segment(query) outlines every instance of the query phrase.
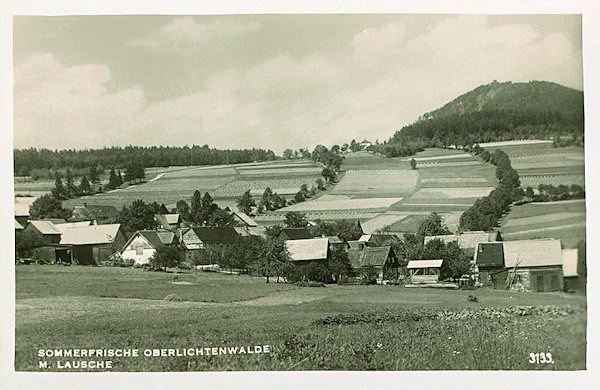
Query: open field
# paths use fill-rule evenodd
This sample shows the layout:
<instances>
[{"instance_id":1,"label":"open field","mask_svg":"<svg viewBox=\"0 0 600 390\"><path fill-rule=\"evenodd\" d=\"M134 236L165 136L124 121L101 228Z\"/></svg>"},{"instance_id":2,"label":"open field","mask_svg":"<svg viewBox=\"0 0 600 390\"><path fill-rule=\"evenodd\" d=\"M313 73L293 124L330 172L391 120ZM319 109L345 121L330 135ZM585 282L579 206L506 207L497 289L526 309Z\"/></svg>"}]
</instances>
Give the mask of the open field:
<instances>
[{"instance_id":1,"label":"open field","mask_svg":"<svg viewBox=\"0 0 600 390\"><path fill-rule=\"evenodd\" d=\"M418 191L411 197L411 201L419 199L450 199L473 198L478 198L486 196L494 189L494 187L448 188L440 187L442 188L425 188Z\"/></svg>"},{"instance_id":2,"label":"open field","mask_svg":"<svg viewBox=\"0 0 600 390\"><path fill-rule=\"evenodd\" d=\"M189 348L270 345L270 354L169 357L113 358L113 371L293 370L432 370L483 369L564 370L585 368L585 297L558 293L536 294L489 290L465 291L444 291L404 288L396 286L345 286L329 285L323 288L305 288L273 283L268 285L258 278L204 274L179 275L196 283L191 286L171 284L172 274L150 273L138 269L77 267L64 268L32 265L17 267L15 370L38 371L37 349L44 348L131 348L143 350L149 348ZM181 293L181 288L196 289L182 302L149 299L147 289L157 294ZM552 352L555 363L546 365L528 364L530 351ZM102 297L103 279L109 277L108 290L116 298ZM50 371L55 371L56 358L47 358ZM480 300L475 304L466 298L475 293ZM146 281L146 284L128 284L129 280ZM215 295L228 298L211 301ZM526 304L528 309L511 309ZM230 301L236 294L242 301ZM529 315L515 315L525 310Z\"/></svg>"},{"instance_id":3,"label":"open field","mask_svg":"<svg viewBox=\"0 0 600 390\"><path fill-rule=\"evenodd\" d=\"M278 212L301 211L315 211L338 210L384 210L388 208L393 204L401 200L403 198L379 198L357 199L322 200L318 198L313 201L309 201L296 204L278 210Z\"/></svg>"},{"instance_id":4,"label":"open field","mask_svg":"<svg viewBox=\"0 0 600 390\"><path fill-rule=\"evenodd\" d=\"M404 161L403 158L387 158L364 151L359 152L344 154L345 158L342 167L342 171L360 169L401 169L408 170L410 169L410 165L408 161Z\"/></svg>"},{"instance_id":5,"label":"open field","mask_svg":"<svg viewBox=\"0 0 600 390\"><path fill-rule=\"evenodd\" d=\"M585 207L585 200L573 200L571 201L545 202L533 203L512 207L508 215L504 218L501 226L503 239L510 240L544 238L556 238L561 240L565 246L574 247L579 240L584 240L586 236L585 228L586 224Z\"/></svg>"},{"instance_id":6,"label":"open field","mask_svg":"<svg viewBox=\"0 0 600 390\"><path fill-rule=\"evenodd\" d=\"M361 224L363 231L367 234L371 234L383 229L388 226L392 225L401 221L409 216L401 214L386 212L376 217Z\"/></svg>"},{"instance_id":7,"label":"open field","mask_svg":"<svg viewBox=\"0 0 600 390\"><path fill-rule=\"evenodd\" d=\"M246 191L250 189L253 195L261 196L267 186L276 192L281 195L295 194L303 184L307 184L310 189L314 184L319 175L288 178L280 174L271 178L257 179L241 179L229 182L213 192L215 197L235 197L240 196Z\"/></svg>"},{"instance_id":8,"label":"open field","mask_svg":"<svg viewBox=\"0 0 600 390\"><path fill-rule=\"evenodd\" d=\"M416 171L395 169L364 169L362 170L350 170L346 171L339 183L333 188L332 193L337 194L346 194L350 195L357 194L365 194L375 196L382 194L396 194L398 195L410 193L414 190L418 183L418 174Z\"/></svg>"}]
</instances>

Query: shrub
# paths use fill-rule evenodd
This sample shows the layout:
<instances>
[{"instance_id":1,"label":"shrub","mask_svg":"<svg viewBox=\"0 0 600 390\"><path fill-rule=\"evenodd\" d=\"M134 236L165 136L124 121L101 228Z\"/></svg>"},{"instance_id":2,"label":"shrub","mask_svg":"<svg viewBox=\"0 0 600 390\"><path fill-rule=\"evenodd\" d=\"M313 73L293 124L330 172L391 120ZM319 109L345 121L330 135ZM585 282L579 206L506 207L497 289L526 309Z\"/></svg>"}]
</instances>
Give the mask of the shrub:
<instances>
[{"instance_id":1,"label":"shrub","mask_svg":"<svg viewBox=\"0 0 600 390\"><path fill-rule=\"evenodd\" d=\"M177 267L180 269L185 270L191 270L192 268L192 267L189 263L185 262L181 262Z\"/></svg>"},{"instance_id":2,"label":"shrub","mask_svg":"<svg viewBox=\"0 0 600 390\"><path fill-rule=\"evenodd\" d=\"M374 266L368 265L369 266L362 267L360 270L359 274L363 281L363 284L376 284L377 282L377 278L378 274L377 270Z\"/></svg>"},{"instance_id":3,"label":"shrub","mask_svg":"<svg viewBox=\"0 0 600 390\"><path fill-rule=\"evenodd\" d=\"M325 284L321 282L309 281L299 281L294 284L301 287L325 287Z\"/></svg>"}]
</instances>

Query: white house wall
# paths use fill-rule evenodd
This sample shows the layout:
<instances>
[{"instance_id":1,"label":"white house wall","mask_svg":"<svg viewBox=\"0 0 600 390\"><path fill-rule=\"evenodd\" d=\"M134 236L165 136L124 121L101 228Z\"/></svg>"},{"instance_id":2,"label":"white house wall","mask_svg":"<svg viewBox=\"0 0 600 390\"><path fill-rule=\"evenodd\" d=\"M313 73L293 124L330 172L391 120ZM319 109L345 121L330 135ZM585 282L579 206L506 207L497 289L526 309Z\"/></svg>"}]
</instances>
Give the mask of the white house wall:
<instances>
[{"instance_id":1,"label":"white house wall","mask_svg":"<svg viewBox=\"0 0 600 390\"><path fill-rule=\"evenodd\" d=\"M137 264L147 264L156 251L144 238L139 235L133 239L121 253L122 258L128 260L133 260ZM138 251L139 247L141 250L141 255Z\"/></svg>"}]
</instances>

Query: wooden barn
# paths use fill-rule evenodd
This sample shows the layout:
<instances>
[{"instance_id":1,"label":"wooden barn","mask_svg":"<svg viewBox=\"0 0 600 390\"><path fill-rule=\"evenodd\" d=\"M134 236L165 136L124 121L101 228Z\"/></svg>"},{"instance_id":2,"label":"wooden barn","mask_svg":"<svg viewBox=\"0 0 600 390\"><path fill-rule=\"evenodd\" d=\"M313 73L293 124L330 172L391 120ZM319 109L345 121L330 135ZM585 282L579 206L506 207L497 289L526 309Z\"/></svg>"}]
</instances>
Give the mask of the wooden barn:
<instances>
[{"instance_id":1,"label":"wooden barn","mask_svg":"<svg viewBox=\"0 0 600 390\"><path fill-rule=\"evenodd\" d=\"M121 251L121 257L125 260L133 260L137 264L147 264L152 256L155 254L158 249L176 244L176 237L173 232L167 231L142 230L136 232L126 243Z\"/></svg>"},{"instance_id":2,"label":"wooden barn","mask_svg":"<svg viewBox=\"0 0 600 390\"><path fill-rule=\"evenodd\" d=\"M364 234L356 241L364 242L366 246L372 247L376 247L389 246L400 241L401 240L399 236L395 234L387 234L379 233L377 234Z\"/></svg>"},{"instance_id":3,"label":"wooden barn","mask_svg":"<svg viewBox=\"0 0 600 390\"><path fill-rule=\"evenodd\" d=\"M174 231L179 228L181 223L181 219L180 214L174 213L169 214L157 214L153 216L155 220L158 224L160 229Z\"/></svg>"},{"instance_id":4,"label":"wooden barn","mask_svg":"<svg viewBox=\"0 0 600 390\"><path fill-rule=\"evenodd\" d=\"M492 287L496 289L502 289L506 288L507 269L505 268L503 242L482 242L478 244L477 249L474 254L475 272L476 280L481 286L488 287Z\"/></svg>"},{"instance_id":5,"label":"wooden barn","mask_svg":"<svg viewBox=\"0 0 600 390\"><path fill-rule=\"evenodd\" d=\"M377 283L382 284L386 281L397 278L398 274L398 260L390 246L370 247L365 246L364 248L356 250L356 249L348 251L348 257L352 268L357 274L366 267L373 267L377 272Z\"/></svg>"},{"instance_id":6,"label":"wooden barn","mask_svg":"<svg viewBox=\"0 0 600 390\"><path fill-rule=\"evenodd\" d=\"M110 255L117 252L122 248L126 241L126 237L122 231L120 224L109 224L105 225L95 225L65 228L59 244L71 247L71 260L72 264L85 265L96 265L108 259Z\"/></svg>"},{"instance_id":7,"label":"wooden barn","mask_svg":"<svg viewBox=\"0 0 600 390\"><path fill-rule=\"evenodd\" d=\"M541 292L562 291L563 287L563 261L561 244L560 240L554 239L538 239L534 240L505 241L503 243L505 266L507 269L507 287L513 289L522 289L526 291Z\"/></svg>"}]
</instances>

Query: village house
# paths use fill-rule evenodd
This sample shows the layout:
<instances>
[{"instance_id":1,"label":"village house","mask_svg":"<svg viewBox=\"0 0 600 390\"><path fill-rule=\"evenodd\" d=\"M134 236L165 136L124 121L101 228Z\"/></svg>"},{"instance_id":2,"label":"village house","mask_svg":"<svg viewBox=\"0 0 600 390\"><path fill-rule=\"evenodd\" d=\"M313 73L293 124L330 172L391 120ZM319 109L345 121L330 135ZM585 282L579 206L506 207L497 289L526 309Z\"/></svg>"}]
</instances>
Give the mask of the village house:
<instances>
[{"instance_id":1,"label":"village house","mask_svg":"<svg viewBox=\"0 0 600 390\"><path fill-rule=\"evenodd\" d=\"M28 221L30 218L29 207L30 209L30 204L26 203L22 203L15 201L14 206L14 217L17 222L22 226L24 227L27 225ZM22 199L20 198L15 198L18 199Z\"/></svg>"},{"instance_id":2,"label":"village house","mask_svg":"<svg viewBox=\"0 0 600 390\"><path fill-rule=\"evenodd\" d=\"M324 238L327 238L329 242L329 248L330 250L335 249L347 249L347 244L341 239L337 236L324 236Z\"/></svg>"},{"instance_id":3,"label":"village house","mask_svg":"<svg viewBox=\"0 0 600 390\"><path fill-rule=\"evenodd\" d=\"M238 227L253 228L258 227L258 223L245 213L238 211L233 211L231 215L232 215L234 227Z\"/></svg>"},{"instance_id":4,"label":"village house","mask_svg":"<svg viewBox=\"0 0 600 390\"><path fill-rule=\"evenodd\" d=\"M478 244L477 249L474 254L474 261L475 265L474 270L476 280L480 285L485 287L490 286L496 289L504 289L506 284L507 271L505 267L503 243L501 242L483 242Z\"/></svg>"},{"instance_id":5,"label":"village house","mask_svg":"<svg viewBox=\"0 0 600 390\"><path fill-rule=\"evenodd\" d=\"M133 260L135 264L147 264L158 249L173 245L177 243L175 233L168 231L140 230L142 231L136 231L132 237L127 241L120 253L123 260Z\"/></svg>"},{"instance_id":6,"label":"village house","mask_svg":"<svg viewBox=\"0 0 600 390\"><path fill-rule=\"evenodd\" d=\"M583 241L579 243L577 248L566 248L562 250L563 269L564 285L566 290L571 291L577 290L583 292L586 290L586 279L587 275L585 255L585 242Z\"/></svg>"},{"instance_id":7,"label":"village house","mask_svg":"<svg viewBox=\"0 0 600 390\"><path fill-rule=\"evenodd\" d=\"M389 280L397 278L398 274L398 260L390 246L372 247L365 246L361 249L352 249L348 251L348 256L350 264L355 273L359 273L362 268L369 267L373 267L377 273L377 283L382 284Z\"/></svg>"},{"instance_id":8,"label":"village house","mask_svg":"<svg viewBox=\"0 0 600 390\"><path fill-rule=\"evenodd\" d=\"M438 239L442 241L446 244L450 242L457 242L460 248L464 250L467 255L473 258L478 244L482 242L491 242L502 241L502 237L498 231L468 231L458 234L427 236L424 239L424 245L433 240Z\"/></svg>"},{"instance_id":9,"label":"village house","mask_svg":"<svg viewBox=\"0 0 600 390\"><path fill-rule=\"evenodd\" d=\"M83 206L74 206L70 220L75 221L94 221L98 224L107 224L114 223L117 219L119 215L119 212L116 207L108 205L89 205L85 202Z\"/></svg>"},{"instance_id":10,"label":"village house","mask_svg":"<svg viewBox=\"0 0 600 390\"><path fill-rule=\"evenodd\" d=\"M561 244L560 240L554 239L538 239L534 240L505 241L503 244L505 267L507 268L507 284L508 288L518 288L527 291L539 292L560 291L563 289L563 261Z\"/></svg>"},{"instance_id":11,"label":"village house","mask_svg":"<svg viewBox=\"0 0 600 390\"><path fill-rule=\"evenodd\" d=\"M316 263L327 264L329 252L329 239L320 237L322 238L299 239L287 240L285 243L291 259L295 266L307 266Z\"/></svg>"},{"instance_id":12,"label":"village house","mask_svg":"<svg viewBox=\"0 0 600 390\"><path fill-rule=\"evenodd\" d=\"M395 234L390 234L378 233L376 234L364 234L356 241L364 242L366 246L373 247L387 246L401 241L399 236Z\"/></svg>"},{"instance_id":13,"label":"village house","mask_svg":"<svg viewBox=\"0 0 600 390\"><path fill-rule=\"evenodd\" d=\"M230 245L235 243L239 240L240 236L233 227L194 227L180 230L180 238L179 240L186 251L185 255L188 262L195 263L199 255L201 249L210 248L223 249L226 245Z\"/></svg>"},{"instance_id":14,"label":"village house","mask_svg":"<svg viewBox=\"0 0 600 390\"><path fill-rule=\"evenodd\" d=\"M171 214L158 214L154 215L154 219L158 224L159 229L174 231L178 229L181 223L181 219L180 214L173 213Z\"/></svg>"},{"instance_id":15,"label":"village house","mask_svg":"<svg viewBox=\"0 0 600 390\"><path fill-rule=\"evenodd\" d=\"M15 219L14 221L15 233L23 231L24 229L23 225L22 225Z\"/></svg>"},{"instance_id":16,"label":"village house","mask_svg":"<svg viewBox=\"0 0 600 390\"><path fill-rule=\"evenodd\" d=\"M60 242L62 233L55 225L52 221L48 220L37 220L33 221L30 221L24 230L26 232L31 231L42 237L43 241L48 244L57 244Z\"/></svg>"},{"instance_id":17,"label":"village house","mask_svg":"<svg viewBox=\"0 0 600 390\"><path fill-rule=\"evenodd\" d=\"M277 236L278 239L286 240L301 240L314 238L309 229L305 228L283 228Z\"/></svg>"}]
</instances>

